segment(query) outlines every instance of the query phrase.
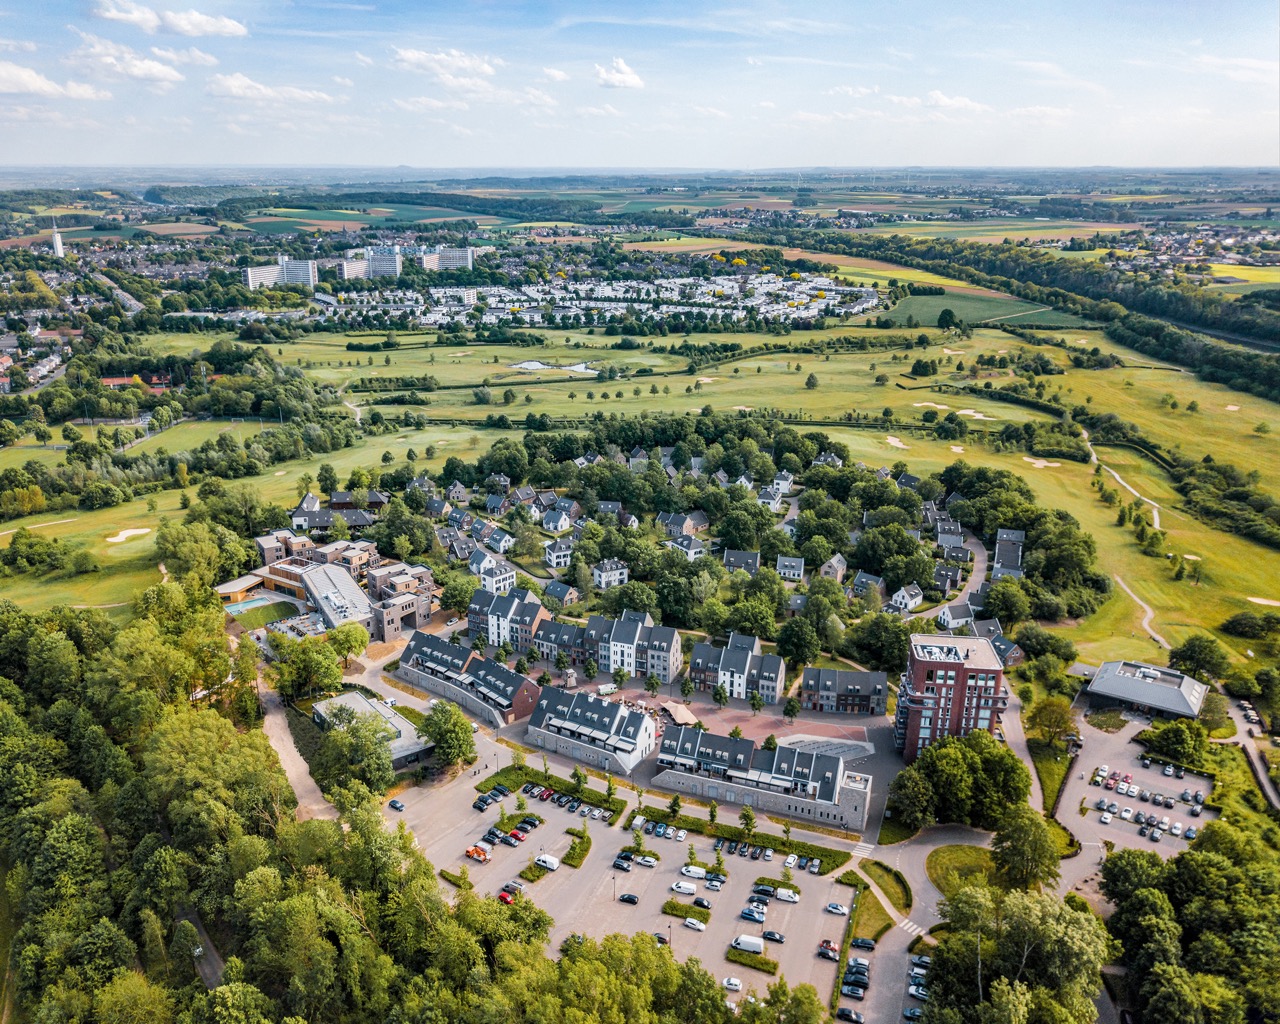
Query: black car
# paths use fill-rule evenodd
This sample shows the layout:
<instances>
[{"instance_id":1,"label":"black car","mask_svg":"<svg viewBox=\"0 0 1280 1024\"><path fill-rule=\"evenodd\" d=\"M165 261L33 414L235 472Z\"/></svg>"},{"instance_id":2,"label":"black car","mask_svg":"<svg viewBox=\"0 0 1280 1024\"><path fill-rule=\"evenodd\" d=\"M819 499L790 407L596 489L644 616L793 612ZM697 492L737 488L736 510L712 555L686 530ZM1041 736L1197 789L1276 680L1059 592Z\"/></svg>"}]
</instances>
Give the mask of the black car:
<instances>
[{"instance_id":1,"label":"black car","mask_svg":"<svg viewBox=\"0 0 1280 1024\"><path fill-rule=\"evenodd\" d=\"M839 951L825 947L819 947L818 952L819 957L832 961L839 961L840 958Z\"/></svg>"},{"instance_id":2,"label":"black car","mask_svg":"<svg viewBox=\"0 0 1280 1024\"><path fill-rule=\"evenodd\" d=\"M853 984L861 987L868 988L870 983L870 974L864 970L860 971L848 971L847 969L842 978L842 984Z\"/></svg>"},{"instance_id":3,"label":"black car","mask_svg":"<svg viewBox=\"0 0 1280 1024\"><path fill-rule=\"evenodd\" d=\"M739 846L738 855L740 857L746 857L750 852L748 844L744 843Z\"/></svg>"},{"instance_id":4,"label":"black car","mask_svg":"<svg viewBox=\"0 0 1280 1024\"><path fill-rule=\"evenodd\" d=\"M1138 831L1139 836L1146 837L1150 830L1150 826L1143 824Z\"/></svg>"},{"instance_id":5,"label":"black car","mask_svg":"<svg viewBox=\"0 0 1280 1024\"><path fill-rule=\"evenodd\" d=\"M697 897L692 901L692 905L701 908L710 910L712 906L711 902L704 897Z\"/></svg>"},{"instance_id":6,"label":"black car","mask_svg":"<svg viewBox=\"0 0 1280 1024\"><path fill-rule=\"evenodd\" d=\"M750 859L755 860L759 860L763 852L762 847L756 846L751 849L750 855Z\"/></svg>"},{"instance_id":7,"label":"black car","mask_svg":"<svg viewBox=\"0 0 1280 1024\"><path fill-rule=\"evenodd\" d=\"M624 893L618 897L618 901L630 905L638 905L639 899L637 895L629 893Z\"/></svg>"},{"instance_id":8,"label":"black car","mask_svg":"<svg viewBox=\"0 0 1280 1024\"><path fill-rule=\"evenodd\" d=\"M768 908L770 901L768 897L753 894L748 897L747 900L748 905L752 905L764 908Z\"/></svg>"},{"instance_id":9,"label":"black car","mask_svg":"<svg viewBox=\"0 0 1280 1024\"><path fill-rule=\"evenodd\" d=\"M539 820L532 818L526 818L521 820L519 826L522 830L531 831L537 828L540 824Z\"/></svg>"},{"instance_id":10,"label":"black car","mask_svg":"<svg viewBox=\"0 0 1280 1024\"><path fill-rule=\"evenodd\" d=\"M864 1024L865 1019L862 1014L846 1007L840 1007L835 1014L838 1021L849 1022L852 1024Z\"/></svg>"},{"instance_id":11,"label":"black car","mask_svg":"<svg viewBox=\"0 0 1280 1024\"><path fill-rule=\"evenodd\" d=\"M512 847L518 847L520 842L509 834L504 834L498 838L500 843Z\"/></svg>"},{"instance_id":12,"label":"black car","mask_svg":"<svg viewBox=\"0 0 1280 1024\"><path fill-rule=\"evenodd\" d=\"M717 852L721 851L725 844L725 839L722 837L717 839L712 849Z\"/></svg>"},{"instance_id":13,"label":"black car","mask_svg":"<svg viewBox=\"0 0 1280 1024\"><path fill-rule=\"evenodd\" d=\"M632 863L628 860L623 859L619 857L614 860L612 868L626 872L630 872L632 869Z\"/></svg>"},{"instance_id":14,"label":"black car","mask_svg":"<svg viewBox=\"0 0 1280 1024\"><path fill-rule=\"evenodd\" d=\"M800 857L797 866L798 870L802 871L806 870L811 859L807 857Z\"/></svg>"},{"instance_id":15,"label":"black car","mask_svg":"<svg viewBox=\"0 0 1280 1024\"><path fill-rule=\"evenodd\" d=\"M1175 769L1175 778L1179 779L1183 779L1185 774L1184 769L1180 766Z\"/></svg>"},{"instance_id":16,"label":"black car","mask_svg":"<svg viewBox=\"0 0 1280 1024\"><path fill-rule=\"evenodd\" d=\"M739 843L736 841L730 841L728 847L727 851L729 855L735 855L738 849Z\"/></svg>"},{"instance_id":17,"label":"black car","mask_svg":"<svg viewBox=\"0 0 1280 1024\"><path fill-rule=\"evenodd\" d=\"M774 896L776 891L774 886L766 884L758 884L753 886L752 893L756 895L771 897Z\"/></svg>"},{"instance_id":18,"label":"black car","mask_svg":"<svg viewBox=\"0 0 1280 1024\"><path fill-rule=\"evenodd\" d=\"M648 821L643 829L644 835L652 835L657 824L653 821Z\"/></svg>"},{"instance_id":19,"label":"black car","mask_svg":"<svg viewBox=\"0 0 1280 1024\"><path fill-rule=\"evenodd\" d=\"M653 935L658 944L663 946L668 945L668 939L666 935L654 932Z\"/></svg>"},{"instance_id":20,"label":"black car","mask_svg":"<svg viewBox=\"0 0 1280 1024\"><path fill-rule=\"evenodd\" d=\"M853 985L841 985L841 995L856 1000L861 1000L865 998L866 992L865 988Z\"/></svg>"},{"instance_id":21,"label":"black car","mask_svg":"<svg viewBox=\"0 0 1280 1024\"><path fill-rule=\"evenodd\" d=\"M625 850L617 853L617 860L633 861L635 854L631 851Z\"/></svg>"},{"instance_id":22,"label":"black car","mask_svg":"<svg viewBox=\"0 0 1280 1024\"><path fill-rule=\"evenodd\" d=\"M854 938L849 946L854 949L873 951L877 948L875 940L867 938Z\"/></svg>"},{"instance_id":23,"label":"black car","mask_svg":"<svg viewBox=\"0 0 1280 1024\"><path fill-rule=\"evenodd\" d=\"M709 872L706 876L706 881L714 881L722 883L727 882L727 876L723 874L715 872Z\"/></svg>"},{"instance_id":24,"label":"black car","mask_svg":"<svg viewBox=\"0 0 1280 1024\"><path fill-rule=\"evenodd\" d=\"M511 791L510 789L501 784L495 784L493 789L503 797L510 795Z\"/></svg>"},{"instance_id":25,"label":"black car","mask_svg":"<svg viewBox=\"0 0 1280 1024\"><path fill-rule=\"evenodd\" d=\"M535 787L534 783L530 782L525 784L522 788L522 793L526 795L530 795Z\"/></svg>"},{"instance_id":26,"label":"black car","mask_svg":"<svg viewBox=\"0 0 1280 1024\"><path fill-rule=\"evenodd\" d=\"M768 941L775 942L780 944L785 943L785 936L781 933L776 931L768 930L763 932L762 938Z\"/></svg>"}]
</instances>

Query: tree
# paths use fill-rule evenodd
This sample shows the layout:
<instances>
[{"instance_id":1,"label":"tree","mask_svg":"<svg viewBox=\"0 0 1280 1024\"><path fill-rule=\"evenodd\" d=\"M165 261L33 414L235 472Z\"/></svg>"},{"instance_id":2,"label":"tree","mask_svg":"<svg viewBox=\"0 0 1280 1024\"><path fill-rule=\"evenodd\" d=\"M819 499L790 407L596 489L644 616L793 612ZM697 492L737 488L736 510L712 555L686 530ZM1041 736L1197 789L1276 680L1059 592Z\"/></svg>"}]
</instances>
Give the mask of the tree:
<instances>
[{"instance_id":1,"label":"tree","mask_svg":"<svg viewBox=\"0 0 1280 1024\"><path fill-rule=\"evenodd\" d=\"M615 685L621 687L625 685L629 677L625 667L619 666L613 670L611 676Z\"/></svg>"},{"instance_id":2,"label":"tree","mask_svg":"<svg viewBox=\"0 0 1280 1024\"><path fill-rule=\"evenodd\" d=\"M616 794L617 789L615 781L611 774L606 773L606 796L609 801L613 800Z\"/></svg>"},{"instance_id":3,"label":"tree","mask_svg":"<svg viewBox=\"0 0 1280 1024\"><path fill-rule=\"evenodd\" d=\"M729 735L731 739L740 739L744 736L740 726L735 725L730 731Z\"/></svg>"},{"instance_id":4,"label":"tree","mask_svg":"<svg viewBox=\"0 0 1280 1024\"><path fill-rule=\"evenodd\" d=\"M391 786L395 776L388 742L392 732L381 717L373 714L357 714L349 708L338 706L329 717L329 727L326 731L315 759L316 780L326 792L348 787L354 778L362 782L373 792L381 793Z\"/></svg>"},{"instance_id":5,"label":"tree","mask_svg":"<svg viewBox=\"0 0 1280 1024\"><path fill-rule=\"evenodd\" d=\"M776 736L774 734L770 734L761 742L762 749L772 751L777 749L778 743Z\"/></svg>"},{"instance_id":6,"label":"tree","mask_svg":"<svg viewBox=\"0 0 1280 1024\"><path fill-rule=\"evenodd\" d=\"M745 805L739 815L739 821L743 840L749 840L754 833L757 826L756 814L750 805Z\"/></svg>"},{"instance_id":7,"label":"tree","mask_svg":"<svg viewBox=\"0 0 1280 1024\"><path fill-rule=\"evenodd\" d=\"M1004 578L992 585L983 607L983 612L987 617L996 618L1011 627L1015 623L1031 618L1031 603L1026 593L1016 579Z\"/></svg>"},{"instance_id":8,"label":"tree","mask_svg":"<svg viewBox=\"0 0 1280 1024\"><path fill-rule=\"evenodd\" d=\"M1157 729L1148 746L1150 752L1166 757L1178 763L1194 766L1201 764L1208 750L1208 734L1204 725L1199 722L1185 719L1177 719Z\"/></svg>"},{"instance_id":9,"label":"tree","mask_svg":"<svg viewBox=\"0 0 1280 1024\"><path fill-rule=\"evenodd\" d=\"M728 704L730 699L727 689L723 684L717 683L713 689L712 694L713 702L721 709L725 708Z\"/></svg>"},{"instance_id":10,"label":"tree","mask_svg":"<svg viewBox=\"0 0 1280 1024\"><path fill-rule=\"evenodd\" d=\"M334 467L328 463L323 463L318 470L316 482L321 492L325 494L330 495L338 489L339 481Z\"/></svg>"},{"instance_id":11,"label":"tree","mask_svg":"<svg viewBox=\"0 0 1280 1024\"><path fill-rule=\"evenodd\" d=\"M332 522L327 532L328 540L335 541L350 540L351 534L349 526L345 517L339 511L332 514Z\"/></svg>"},{"instance_id":12,"label":"tree","mask_svg":"<svg viewBox=\"0 0 1280 1024\"><path fill-rule=\"evenodd\" d=\"M345 669L351 655L363 652L370 642L370 637L368 632L359 622L345 622L329 630L326 635L327 641L337 656L341 658Z\"/></svg>"},{"instance_id":13,"label":"tree","mask_svg":"<svg viewBox=\"0 0 1280 1024\"><path fill-rule=\"evenodd\" d=\"M457 705L447 701L440 701L432 708L418 732L434 744L434 753L437 760L442 766L450 767L464 761L473 761L476 756L474 733L471 722Z\"/></svg>"},{"instance_id":14,"label":"tree","mask_svg":"<svg viewBox=\"0 0 1280 1024\"><path fill-rule=\"evenodd\" d=\"M764 699L758 690L752 692L749 699L749 703L753 713L753 717L759 714L765 705Z\"/></svg>"},{"instance_id":15,"label":"tree","mask_svg":"<svg viewBox=\"0 0 1280 1024\"><path fill-rule=\"evenodd\" d=\"M802 709L800 701L795 696L788 697L784 705L783 714L788 723L793 723L800 713Z\"/></svg>"},{"instance_id":16,"label":"tree","mask_svg":"<svg viewBox=\"0 0 1280 1024\"><path fill-rule=\"evenodd\" d=\"M1038 888L1055 883L1059 877L1059 858L1055 841L1042 814L1025 805L1019 805L1008 808L994 835L992 845L992 857L996 867L1009 884L1024 889Z\"/></svg>"},{"instance_id":17,"label":"tree","mask_svg":"<svg viewBox=\"0 0 1280 1024\"><path fill-rule=\"evenodd\" d=\"M810 390L815 389L819 386L819 381L817 375L814 373L810 373L806 379L805 383L805 387Z\"/></svg>"},{"instance_id":18,"label":"tree","mask_svg":"<svg viewBox=\"0 0 1280 1024\"><path fill-rule=\"evenodd\" d=\"M571 777L576 792L579 794L589 781L589 777L580 765L575 765Z\"/></svg>"},{"instance_id":19,"label":"tree","mask_svg":"<svg viewBox=\"0 0 1280 1024\"><path fill-rule=\"evenodd\" d=\"M661 685L660 681L656 676L650 675L646 675L644 683L644 689L652 696L656 696L660 689Z\"/></svg>"},{"instance_id":20,"label":"tree","mask_svg":"<svg viewBox=\"0 0 1280 1024\"><path fill-rule=\"evenodd\" d=\"M718 814L718 803L713 800L708 807L708 820L713 826L716 822Z\"/></svg>"},{"instance_id":21,"label":"tree","mask_svg":"<svg viewBox=\"0 0 1280 1024\"><path fill-rule=\"evenodd\" d=\"M341 669L335 652L322 638L309 636L296 640L282 634L270 633L269 638L275 658L269 669L276 689L284 701L291 702L321 692L335 690L341 685Z\"/></svg>"},{"instance_id":22,"label":"tree","mask_svg":"<svg viewBox=\"0 0 1280 1024\"><path fill-rule=\"evenodd\" d=\"M695 688L692 678L686 674L681 682L680 691L685 703L689 702L694 692Z\"/></svg>"},{"instance_id":23,"label":"tree","mask_svg":"<svg viewBox=\"0 0 1280 1024\"><path fill-rule=\"evenodd\" d=\"M949 308L943 308L938 315L937 324L938 328L942 330L948 330L953 329L958 326L960 322L953 311Z\"/></svg>"},{"instance_id":24,"label":"tree","mask_svg":"<svg viewBox=\"0 0 1280 1024\"><path fill-rule=\"evenodd\" d=\"M904 828L914 832L934 822L934 793L931 785L922 773L913 766L909 766L894 777L889 788L889 805Z\"/></svg>"},{"instance_id":25,"label":"tree","mask_svg":"<svg viewBox=\"0 0 1280 1024\"><path fill-rule=\"evenodd\" d=\"M588 681L594 679L598 672L598 666L596 661L589 656L584 663L584 679Z\"/></svg>"},{"instance_id":26,"label":"tree","mask_svg":"<svg viewBox=\"0 0 1280 1024\"><path fill-rule=\"evenodd\" d=\"M787 620L778 634L777 653L793 665L807 664L815 660L820 652L820 641L816 631L806 618L798 617Z\"/></svg>"},{"instance_id":27,"label":"tree","mask_svg":"<svg viewBox=\"0 0 1280 1024\"><path fill-rule=\"evenodd\" d=\"M1074 731L1076 727L1076 722L1070 701L1059 695L1050 695L1034 706L1027 718L1027 728L1037 730L1045 741L1050 744L1055 744L1065 735Z\"/></svg>"},{"instance_id":28,"label":"tree","mask_svg":"<svg viewBox=\"0 0 1280 1024\"><path fill-rule=\"evenodd\" d=\"M1229 667L1229 660L1225 651L1217 640L1207 634L1200 633L1191 635L1182 645L1171 650L1169 654L1169 665L1187 674L1203 679L1217 679L1224 675Z\"/></svg>"},{"instance_id":29,"label":"tree","mask_svg":"<svg viewBox=\"0 0 1280 1024\"><path fill-rule=\"evenodd\" d=\"M674 794L668 805L667 810L670 820L674 820L680 813L682 804L681 799L679 794Z\"/></svg>"}]
</instances>

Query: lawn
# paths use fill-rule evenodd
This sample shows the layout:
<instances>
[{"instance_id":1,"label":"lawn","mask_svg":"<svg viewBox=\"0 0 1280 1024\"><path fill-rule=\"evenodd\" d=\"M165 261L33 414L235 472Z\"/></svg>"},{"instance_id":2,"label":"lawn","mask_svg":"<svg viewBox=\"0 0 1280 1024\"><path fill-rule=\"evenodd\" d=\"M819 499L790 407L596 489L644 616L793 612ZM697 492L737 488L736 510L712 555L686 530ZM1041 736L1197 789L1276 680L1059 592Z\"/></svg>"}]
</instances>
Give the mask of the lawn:
<instances>
[{"instance_id":1,"label":"lawn","mask_svg":"<svg viewBox=\"0 0 1280 1024\"><path fill-rule=\"evenodd\" d=\"M877 840L878 845L885 846L903 842L913 837L918 830L909 830L896 819L889 818L882 822Z\"/></svg>"},{"instance_id":2,"label":"lawn","mask_svg":"<svg viewBox=\"0 0 1280 1024\"><path fill-rule=\"evenodd\" d=\"M851 937L877 939L893 925L893 920L875 895L868 889L863 889L857 898L856 905L852 910Z\"/></svg>"},{"instance_id":3,"label":"lawn","mask_svg":"<svg viewBox=\"0 0 1280 1024\"><path fill-rule=\"evenodd\" d=\"M860 869L876 884L889 900L892 906L901 914L906 915L911 911L913 899L910 887L905 878L899 871L877 860L865 860L860 863Z\"/></svg>"},{"instance_id":4,"label":"lawn","mask_svg":"<svg viewBox=\"0 0 1280 1024\"><path fill-rule=\"evenodd\" d=\"M1259 838L1266 847L1273 851L1280 849L1280 826L1267 812L1267 804L1252 775L1241 750L1231 744L1211 744L1203 764L1204 768L1215 773L1215 785L1208 802L1221 809L1222 817L1231 824Z\"/></svg>"},{"instance_id":5,"label":"lawn","mask_svg":"<svg viewBox=\"0 0 1280 1024\"><path fill-rule=\"evenodd\" d=\"M984 875L991 880L995 878L995 870L990 851L984 848L965 844L956 844L937 848L930 852L926 861L926 871L931 882L945 896L959 888L965 883Z\"/></svg>"},{"instance_id":6,"label":"lawn","mask_svg":"<svg viewBox=\"0 0 1280 1024\"><path fill-rule=\"evenodd\" d=\"M297 606L287 601L280 601L266 605L254 607L234 616L235 621L247 630L258 629L272 622L295 615L298 611Z\"/></svg>"},{"instance_id":7,"label":"lawn","mask_svg":"<svg viewBox=\"0 0 1280 1024\"><path fill-rule=\"evenodd\" d=\"M910 315L922 324L935 325L941 310L950 308L957 317L966 322L975 324L994 319L1000 319L1018 314L1032 314L1043 306L1012 297L949 293L941 296L909 296L899 301L888 315L901 324Z\"/></svg>"}]
</instances>

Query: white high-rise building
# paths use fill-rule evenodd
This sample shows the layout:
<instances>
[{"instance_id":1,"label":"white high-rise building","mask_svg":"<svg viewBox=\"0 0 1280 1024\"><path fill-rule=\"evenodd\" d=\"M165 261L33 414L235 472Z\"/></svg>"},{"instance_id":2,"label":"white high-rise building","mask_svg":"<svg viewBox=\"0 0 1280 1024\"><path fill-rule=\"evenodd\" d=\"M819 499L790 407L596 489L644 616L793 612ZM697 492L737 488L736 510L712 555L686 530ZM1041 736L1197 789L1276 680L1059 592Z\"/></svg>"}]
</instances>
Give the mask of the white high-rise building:
<instances>
[{"instance_id":1,"label":"white high-rise building","mask_svg":"<svg viewBox=\"0 0 1280 1024\"><path fill-rule=\"evenodd\" d=\"M52 245L54 254L56 258L64 258L65 254L63 243L54 218L53 222Z\"/></svg>"},{"instance_id":2,"label":"white high-rise building","mask_svg":"<svg viewBox=\"0 0 1280 1024\"><path fill-rule=\"evenodd\" d=\"M369 271L369 261L363 258L343 260L339 265L339 275L343 280L366 279L370 276Z\"/></svg>"},{"instance_id":3,"label":"white high-rise building","mask_svg":"<svg viewBox=\"0 0 1280 1024\"><path fill-rule=\"evenodd\" d=\"M247 267L243 269L242 276L243 283L252 290L265 286L279 284L303 284L314 287L319 279L315 260L295 260L283 255L277 257L277 264L258 267Z\"/></svg>"},{"instance_id":4,"label":"white high-rise building","mask_svg":"<svg viewBox=\"0 0 1280 1024\"><path fill-rule=\"evenodd\" d=\"M403 256L400 246L379 246L367 248L368 278L391 277L400 277L403 269Z\"/></svg>"}]
</instances>

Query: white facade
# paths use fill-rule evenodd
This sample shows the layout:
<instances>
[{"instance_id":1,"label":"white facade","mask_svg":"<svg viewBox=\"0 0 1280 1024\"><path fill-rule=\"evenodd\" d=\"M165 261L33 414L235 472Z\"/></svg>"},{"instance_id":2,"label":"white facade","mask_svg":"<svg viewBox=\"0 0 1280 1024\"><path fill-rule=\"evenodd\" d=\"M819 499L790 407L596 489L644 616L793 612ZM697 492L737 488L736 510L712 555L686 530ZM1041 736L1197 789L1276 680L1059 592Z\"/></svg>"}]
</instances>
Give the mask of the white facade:
<instances>
[{"instance_id":1,"label":"white facade","mask_svg":"<svg viewBox=\"0 0 1280 1024\"><path fill-rule=\"evenodd\" d=\"M281 254L273 266L243 268L242 275L243 283L252 290L265 286L281 284L302 284L314 287L318 280L315 260L293 260Z\"/></svg>"},{"instance_id":2,"label":"white facade","mask_svg":"<svg viewBox=\"0 0 1280 1024\"><path fill-rule=\"evenodd\" d=\"M398 247L374 247L367 250L368 272L368 278L391 277L399 277L403 269L403 257Z\"/></svg>"}]
</instances>

